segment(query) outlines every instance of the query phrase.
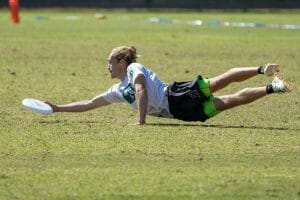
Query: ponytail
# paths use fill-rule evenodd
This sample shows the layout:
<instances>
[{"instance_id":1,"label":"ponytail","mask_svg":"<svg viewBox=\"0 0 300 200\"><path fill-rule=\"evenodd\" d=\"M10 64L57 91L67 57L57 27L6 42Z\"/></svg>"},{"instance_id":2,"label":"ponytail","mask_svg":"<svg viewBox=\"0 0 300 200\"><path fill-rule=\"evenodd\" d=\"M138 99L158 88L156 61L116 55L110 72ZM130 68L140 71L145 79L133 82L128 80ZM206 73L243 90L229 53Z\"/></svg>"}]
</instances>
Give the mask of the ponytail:
<instances>
[{"instance_id":1,"label":"ponytail","mask_svg":"<svg viewBox=\"0 0 300 200\"><path fill-rule=\"evenodd\" d=\"M128 46L130 47L124 46L119 46L121 47L117 47L112 50L112 54L116 57L118 61L123 60L125 60L129 66L132 63L136 62L136 60L139 56L137 55L137 51L135 47L133 46Z\"/></svg>"}]
</instances>

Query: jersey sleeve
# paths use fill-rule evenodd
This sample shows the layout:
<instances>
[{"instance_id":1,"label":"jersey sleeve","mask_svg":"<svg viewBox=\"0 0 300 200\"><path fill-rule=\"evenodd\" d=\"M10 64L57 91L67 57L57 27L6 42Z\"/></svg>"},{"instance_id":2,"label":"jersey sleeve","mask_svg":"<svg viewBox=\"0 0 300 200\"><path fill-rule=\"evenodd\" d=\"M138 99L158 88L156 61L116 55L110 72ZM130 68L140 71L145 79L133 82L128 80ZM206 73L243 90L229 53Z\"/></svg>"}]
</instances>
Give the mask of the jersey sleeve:
<instances>
[{"instance_id":1,"label":"jersey sleeve","mask_svg":"<svg viewBox=\"0 0 300 200\"><path fill-rule=\"evenodd\" d=\"M119 88L120 86L120 84L115 84L104 93L103 94L104 99L110 103L118 103L123 102L125 101L120 94Z\"/></svg>"},{"instance_id":2,"label":"jersey sleeve","mask_svg":"<svg viewBox=\"0 0 300 200\"><path fill-rule=\"evenodd\" d=\"M143 74L145 76L146 71L144 67L140 64L138 63L134 63L130 65L129 64L127 71L127 75L130 82L134 83L134 81L139 74Z\"/></svg>"}]
</instances>

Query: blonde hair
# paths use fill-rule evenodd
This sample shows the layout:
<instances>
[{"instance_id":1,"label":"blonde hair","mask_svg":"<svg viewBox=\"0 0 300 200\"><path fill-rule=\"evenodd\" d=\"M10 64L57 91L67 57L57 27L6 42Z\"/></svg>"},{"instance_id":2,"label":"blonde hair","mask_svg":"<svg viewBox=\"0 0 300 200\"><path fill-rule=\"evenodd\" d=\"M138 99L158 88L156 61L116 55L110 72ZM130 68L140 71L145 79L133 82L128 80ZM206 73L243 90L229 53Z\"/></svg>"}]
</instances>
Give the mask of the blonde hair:
<instances>
[{"instance_id":1,"label":"blonde hair","mask_svg":"<svg viewBox=\"0 0 300 200\"><path fill-rule=\"evenodd\" d=\"M137 56L137 51L135 47L133 46L128 46L130 47L124 46L119 46L121 47L117 47L112 50L111 53L118 61L123 60L125 60L129 66L132 63L136 62L136 60L139 56L138 54Z\"/></svg>"}]
</instances>

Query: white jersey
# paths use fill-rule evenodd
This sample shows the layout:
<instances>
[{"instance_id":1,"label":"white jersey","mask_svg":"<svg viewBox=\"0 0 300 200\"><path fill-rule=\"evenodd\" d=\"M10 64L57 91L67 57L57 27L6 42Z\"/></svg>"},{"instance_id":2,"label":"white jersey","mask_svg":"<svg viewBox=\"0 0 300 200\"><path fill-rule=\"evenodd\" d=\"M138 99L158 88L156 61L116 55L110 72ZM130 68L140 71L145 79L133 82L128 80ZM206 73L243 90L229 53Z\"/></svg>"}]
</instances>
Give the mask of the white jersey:
<instances>
[{"instance_id":1,"label":"white jersey","mask_svg":"<svg viewBox=\"0 0 300 200\"><path fill-rule=\"evenodd\" d=\"M159 79L155 73L148 69L140 63L133 63L128 66L127 71L127 75L122 82L114 85L106 92L105 92L103 96L105 100L111 103L124 102L128 103L135 109L137 109L137 103L135 98L135 94L134 81L139 74L143 74L145 76L147 93L148 95L148 103L147 114L149 115L172 118L172 115L170 114L167 95L167 85Z\"/></svg>"}]
</instances>

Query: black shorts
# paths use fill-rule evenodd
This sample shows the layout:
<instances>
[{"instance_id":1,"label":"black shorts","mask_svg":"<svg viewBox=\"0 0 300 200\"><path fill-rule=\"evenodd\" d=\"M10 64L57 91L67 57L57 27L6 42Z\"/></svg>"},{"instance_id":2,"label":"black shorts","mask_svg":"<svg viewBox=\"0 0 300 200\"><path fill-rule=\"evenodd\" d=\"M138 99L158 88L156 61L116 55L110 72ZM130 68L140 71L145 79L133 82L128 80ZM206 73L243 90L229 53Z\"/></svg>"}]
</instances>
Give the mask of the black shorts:
<instances>
[{"instance_id":1,"label":"black shorts","mask_svg":"<svg viewBox=\"0 0 300 200\"><path fill-rule=\"evenodd\" d=\"M168 99L170 112L174 117L174 118L186 121L201 121L203 122L210 118L204 111L204 102L208 102L211 97L204 94L201 90L199 86L199 81L202 81L203 79L200 75L194 81L180 82L175 82L169 85L167 95L168 93Z\"/></svg>"}]
</instances>

